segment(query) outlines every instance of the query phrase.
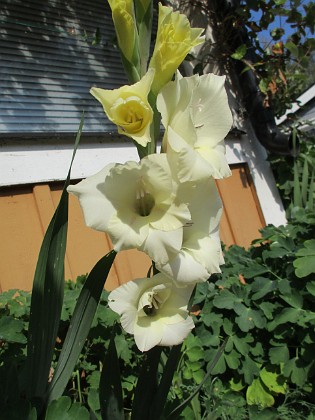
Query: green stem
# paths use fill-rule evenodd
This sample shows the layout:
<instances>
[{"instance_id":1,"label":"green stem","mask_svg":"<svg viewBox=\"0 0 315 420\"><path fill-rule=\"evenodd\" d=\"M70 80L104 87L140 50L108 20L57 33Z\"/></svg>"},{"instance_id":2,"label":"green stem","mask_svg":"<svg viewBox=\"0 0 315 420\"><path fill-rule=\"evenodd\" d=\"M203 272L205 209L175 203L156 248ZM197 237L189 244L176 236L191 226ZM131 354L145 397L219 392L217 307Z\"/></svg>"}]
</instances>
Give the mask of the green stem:
<instances>
[{"instance_id":1,"label":"green stem","mask_svg":"<svg viewBox=\"0 0 315 420\"><path fill-rule=\"evenodd\" d=\"M78 391L79 398L79 402L82 404L83 399L82 398L81 386L80 381L80 374L78 369L76 372L77 383Z\"/></svg>"}]
</instances>

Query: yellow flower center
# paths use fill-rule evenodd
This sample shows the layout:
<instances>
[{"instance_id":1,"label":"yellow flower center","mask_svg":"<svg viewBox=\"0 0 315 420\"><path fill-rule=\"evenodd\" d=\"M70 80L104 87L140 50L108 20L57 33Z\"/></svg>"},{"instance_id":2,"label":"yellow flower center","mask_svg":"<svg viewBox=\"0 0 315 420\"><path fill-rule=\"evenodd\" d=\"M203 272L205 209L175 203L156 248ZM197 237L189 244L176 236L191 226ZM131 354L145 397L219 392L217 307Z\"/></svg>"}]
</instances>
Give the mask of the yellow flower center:
<instances>
[{"instance_id":1,"label":"yellow flower center","mask_svg":"<svg viewBox=\"0 0 315 420\"><path fill-rule=\"evenodd\" d=\"M134 96L124 99L120 98L116 101L111 109L112 114L114 122L124 131L130 134L136 133L142 130L147 123L150 117L150 110L140 98Z\"/></svg>"},{"instance_id":2,"label":"yellow flower center","mask_svg":"<svg viewBox=\"0 0 315 420\"><path fill-rule=\"evenodd\" d=\"M152 316L156 315L159 309L161 309L165 302L167 301L171 294L171 289L169 285L159 285L154 287L143 293L139 301L138 306L138 312L139 316Z\"/></svg>"}]
</instances>

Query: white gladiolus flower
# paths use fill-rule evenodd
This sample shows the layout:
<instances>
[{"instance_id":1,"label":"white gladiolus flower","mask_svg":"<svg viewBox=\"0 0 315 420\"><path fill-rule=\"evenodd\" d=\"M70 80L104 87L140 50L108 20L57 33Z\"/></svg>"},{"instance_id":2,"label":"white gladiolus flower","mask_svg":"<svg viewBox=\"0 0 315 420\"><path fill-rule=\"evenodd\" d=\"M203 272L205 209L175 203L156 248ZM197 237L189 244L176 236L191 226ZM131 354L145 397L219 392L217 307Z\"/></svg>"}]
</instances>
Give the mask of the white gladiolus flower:
<instances>
[{"instance_id":1,"label":"white gladiolus flower","mask_svg":"<svg viewBox=\"0 0 315 420\"><path fill-rule=\"evenodd\" d=\"M165 154L153 154L144 158L138 163L130 161L124 164L109 165L97 174L82 181L77 185L68 187L68 191L78 196L84 215L86 224L94 229L107 232L111 239L116 251L133 248L137 248L145 252L156 262L165 263L181 249L183 234L183 226L190 221L190 213L188 207L180 197L177 184L172 180L171 171Z\"/></svg>"},{"instance_id":2,"label":"white gladiolus flower","mask_svg":"<svg viewBox=\"0 0 315 420\"><path fill-rule=\"evenodd\" d=\"M187 184L182 187L187 193L187 198L189 198L189 209L191 213L192 223L184 228L184 233L182 250L165 264L156 264L157 269L169 277L174 279L178 286L185 286L188 284L206 281L212 274L221 272L220 265L224 263L219 234L219 225L222 212L222 203L213 179L212 178L205 181L201 181L193 186Z\"/></svg>"},{"instance_id":3,"label":"white gladiolus flower","mask_svg":"<svg viewBox=\"0 0 315 420\"><path fill-rule=\"evenodd\" d=\"M126 332L134 335L135 341L138 348L142 351L147 351L156 346L171 346L179 344L183 341L194 327L193 319L188 315L187 305L193 289L193 286L178 288L172 280L160 273L150 278L140 278L122 285L110 293L108 298L110 308L121 316L121 323Z\"/></svg>"},{"instance_id":4,"label":"white gladiolus flower","mask_svg":"<svg viewBox=\"0 0 315 420\"><path fill-rule=\"evenodd\" d=\"M162 122L166 130L163 142L163 147L166 151L172 167L180 182L195 181L208 178L210 176L220 179L231 175L225 154L224 138L230 130L232 123L232 116L229 107L226 92L224 87L225 77L212 74L198 75L183 78L178 71L175 81L171 81L162 89L157 98L157 107L162 116Z\"/></svg>"},{"instance_id":5,"label":"white gladiolus flower","mask_svg":"<svg viewBox=\"0 0 315 420\"><path fill-rule=\"evenodd\" d=\"M131 137L135 142L145 147L151 141L150 132L150 128L153 118L153 112L149 103L148 98L155 71L150 68L140 81L130 86L129 85L123 86L118 89L109 90L93 87L90 92L102 105L105 113L110 120L118 126L118 133Z\"/></svg>"}]
</instances>

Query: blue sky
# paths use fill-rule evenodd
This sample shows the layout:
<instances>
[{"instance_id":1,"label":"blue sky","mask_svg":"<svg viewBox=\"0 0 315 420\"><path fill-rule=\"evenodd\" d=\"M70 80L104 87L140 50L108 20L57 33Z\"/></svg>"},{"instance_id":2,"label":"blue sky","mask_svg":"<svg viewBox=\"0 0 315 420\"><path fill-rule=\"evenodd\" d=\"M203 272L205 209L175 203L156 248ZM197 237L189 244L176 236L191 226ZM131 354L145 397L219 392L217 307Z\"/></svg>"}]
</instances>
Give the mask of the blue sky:
<instances>
[{"instance_id":1,"label":"blue sky","mask_svg":"<svg viewBox=\"0 0 315 420\"><path fill-rule=\"evenodd\" d=\"M284 42L292 33L296 32L295 31L294 27L293 29L290 24L286 23L286 17L284 16L277 16L274 22L269 25L269 29L260 33L259 36L260 39L266 41L272 41L272 37L270 36L270 32L272 29L279 28L283 28L285 32L282 39ZM252 20L255 21L259 21L260 18L262 14L261 12L252 12ZM303 5L309 4L311 0L302 0L301 3ZM290 8L290 1L287 1L286 5L285 6L286 8ZM301 8L300 6L299 11L303 14L304 10L302 6ZM309 32L308 36L312 36Z\"/></svg>"}]
</instances>

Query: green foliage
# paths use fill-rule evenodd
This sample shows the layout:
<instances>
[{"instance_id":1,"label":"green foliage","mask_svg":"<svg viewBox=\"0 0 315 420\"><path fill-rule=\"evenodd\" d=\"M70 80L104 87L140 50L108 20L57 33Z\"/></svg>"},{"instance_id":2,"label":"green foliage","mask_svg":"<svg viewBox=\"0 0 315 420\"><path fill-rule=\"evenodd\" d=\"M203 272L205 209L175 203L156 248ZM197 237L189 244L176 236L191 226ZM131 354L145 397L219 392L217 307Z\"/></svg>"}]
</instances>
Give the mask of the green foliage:
<instances>
[{"instance_id":1,"label":"green foliage","mask_svg":"<svg viewBox=\"0 0 315 420\"><path fill-rule=\"evenodd\" d=\"M194 298L195 332L186 339L180 352L176 351L168 368L164 369L170 354L168 349L163 349L159 369L176 370L166 406L166 412L171 413L181 402L190 397L200 384L202 389L198 397L194 397L177 418L250 419L311 419L315 409L312 403L314 399L315 367L313 355L315 351L315 291L314 268L309 268L309 273L299 277L299 268L306 267L301 260L313 252L315 228L315 213L299 209L295 214L295 218L286 226L279 227L267 226L262 233L262 238L247 250L234 246L225 252L225 264L222 275L213 276L211 282L199 284ZM116 323L118 317L107 306L107 292L103 291L91 328L64 394L71 399L58 399L49 409L51 414L65 404L65 415L72 416L72 409L78 419L84 419L88 411L91 418L101 419L101 407L98 393L102 371L104 392L109 395L112 388L106 388L106 371L113 369L116 357L113 351L104 359L114 327L125 414L131 412L138 377L143 356L136 348L133 338L122 331ZM15 407L17 413L23 413L24 418L35 419L31 406L17 396L18 373L25 359L25 344L18 337L27 335L29 307L29 293L10 291L0 296L0 319L11 318L19 322L19 327L12 323L12 334L18 333L16 340L3 339L0 351L1 366L0 373L0 405L3 412L11 414ZM77 299L85 279L80 277L76 283L66 282L62 323L59 329L51 375L53 375L74 308L73 301ZM226 342L224 353L212 370L212 374L208 377L206 373L211 365L224 338ZM164 402L164 395L159 387L156 398ZM166 372L163 380L169 383L170 375Z\"/></svg>"},{"instance_id":2,"label":"green foliage","mask_svg":"<svg viewBox=\"0 0 315 420\"><path fill-rule=\"evenodd\" d=\"M73 404L69 397L63 396L58 399L53 401L48 407L46 415L44 420L78 420L76 419L85 420L89 420L90 416L88 410L80 404L75 402Z\"/></svg>"},{"instance_id":3,"label":"green foliage","mask_svg":"<svg viewBox=\"0 0 315 420\"><path fill-rule=\"evenodd\" d=\"M309 209L311 211L315 211L314 203L315 189L314 191L315 177L315 143L313 134L302 131L295 125L294 130L297 134L300 140L300 152L298 156L294 158L290 157L269 156L269 160L274 173L279 191L289 219L294 218L297 210L301 207Z\"/></svg>"},{"instance_id":4,"label":"green foliage","mask_svg":"<svg viewBox=\"0 0 315 420\"><path fill-rule=\"evenodd\" d=\"M279 227L267 226L262 233L262 238L246 251L239 247L233 246L225 254L225 265L222 270L222 275L213 276L212 284L199 284L194 302L202 308L196 323L196 336L189 349L194 348L198 339L204 355L201 359L201 369L205 369L219 345L215 338L229 336L224 354L215 368L213 373L221 380L223 394L236 394L245 396L248 407L254 405L277 416L285 398L297 389L303 392L306 400L310 402L314 394L315 368L313 355L315 351L314 273L315 267L302 259L310 257L313 263L314 241L315 231L314 213L300 209L296 213L296 219L286 226ZM212 402L214 411L216 409L213 384L203 390L205 399ZM191 361L185 353L182 369Z\"/></svg>"}]
</instances>

